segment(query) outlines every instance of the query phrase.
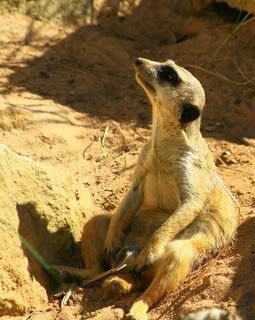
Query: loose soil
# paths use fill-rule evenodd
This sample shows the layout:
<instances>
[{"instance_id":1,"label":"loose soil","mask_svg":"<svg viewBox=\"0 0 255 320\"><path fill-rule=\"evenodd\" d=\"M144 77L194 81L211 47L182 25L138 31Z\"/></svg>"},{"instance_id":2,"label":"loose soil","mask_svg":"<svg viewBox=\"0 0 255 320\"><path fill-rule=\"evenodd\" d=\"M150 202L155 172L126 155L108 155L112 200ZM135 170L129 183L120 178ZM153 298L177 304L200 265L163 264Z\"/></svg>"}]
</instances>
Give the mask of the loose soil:
<instances>
[{"instance_id":1,"label":"loose soil","mask_svg":"<svg viewBox=\"0 0 255 320\"><path fill-rule=\"evenodd\" d=\"M64 169L89 188L98 209L94 214L102 212L113 212L127 189L139 151L150 135L150 108L142 91L135 82L132 63L137 56L158 60L172 59L190 69L201 81L206 91L207 105L203 117L202 131L215 157L220 174L241 205L241 224L235 242L220 255L202 279L189 288L184 287L165 299L150 312L151 319L175 319L176 315L211 307L220 307L233 312L237 311L246 319L255 319L255 274L254 270L255 252L255 195L254 159L255 151L255 77L254 73L255 31L254 21L243 26L215 56L217 49L235 27L229 12L220 13L213 7L194 12L177 5L172 10L166 0L144 0L127 15L118 16L108 11L99 16L97 25L76 26L34 21L27 16L15 13L0 16L0 129L1 141L19 154L28 156L35 160ZM29 320L56 319L120 319L136 295L110 300L104 299L100 286L84 290L76 289L67 307L61 312L58 299L49 292L49 303L31 310ZM29 319L27 314L17 319ZM2 318L10 320L11 315Z\"/></svg>"}]
</instances>

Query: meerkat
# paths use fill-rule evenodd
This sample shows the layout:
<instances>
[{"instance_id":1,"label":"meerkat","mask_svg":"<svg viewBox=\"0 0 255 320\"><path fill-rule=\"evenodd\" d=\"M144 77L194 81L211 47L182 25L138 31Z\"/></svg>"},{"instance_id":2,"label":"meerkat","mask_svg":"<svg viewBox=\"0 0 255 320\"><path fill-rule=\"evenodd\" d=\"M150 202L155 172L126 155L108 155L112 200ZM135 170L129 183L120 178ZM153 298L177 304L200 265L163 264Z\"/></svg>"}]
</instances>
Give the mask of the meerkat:
<instances>
[{"instance_id":1,"label":"meerkat","mask_svg":"<svg viewBox=\"0 0 255 320\"><path fill-rule=\"evenodd\" d=\"M201 114L205 104L205 95L202 85L191 73L171 60L164 62L157 62L139 57L134 64L136 79L147 95L152 107L152 132L150 140L145 144L139 156L130 188L114 214L96 216L85 224L81 243L82 255L86 268L82 269L68 268L68 272L83 279L87 279L97 275L119 263L127 251L132 252L132 258L128 264L128 268L119 274L108 277L103 283L106 294L123 294L138 289L145 290L133 303L125 318L135 320L146 320L148 310L167 294L177 289L192 269L198 264L217 252L233 239L238 225L238 212L230 193L217 174L212 154L200 132Z\"/></svg>"}]
</instances>

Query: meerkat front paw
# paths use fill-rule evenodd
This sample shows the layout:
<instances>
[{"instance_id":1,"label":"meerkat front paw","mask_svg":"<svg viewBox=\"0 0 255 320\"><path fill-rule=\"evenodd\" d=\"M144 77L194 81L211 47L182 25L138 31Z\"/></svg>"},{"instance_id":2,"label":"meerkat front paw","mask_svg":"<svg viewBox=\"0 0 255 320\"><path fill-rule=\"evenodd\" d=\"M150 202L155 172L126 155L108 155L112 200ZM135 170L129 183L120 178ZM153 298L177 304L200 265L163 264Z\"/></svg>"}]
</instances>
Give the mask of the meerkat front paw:
<instances>
[{"instance_id":1,"label":"meerkat front paw","mask_svg":"<svg viewBox=\"0 0 255 320\"><path fill-rule=\"evenodd\" d=\"M138 256L135 261L135 270L140 271L145 268L149 267L151 265L157 260L158 260L161 255L163 252L161 247L156 245L151 246L153 245L148 244L148 245L144 247Z\"/></svg>"},{"instance_id":2,"label":"meerkat front paw","mask_svg":"<svg viewBox=\"0 0 255 320\"><path fill-rule=\"evenodd\" d=\"M105 253L108 260L109 258L110 262L112 259L115 260L117 254L121 248L122 244L121 237L116 235L112 236L107 235L105 243Z\"/></svg>"},{"instance_id":3,"label":"meerkat front paw","mask_svg":"<svg viewBox=\"0 0 255 320\"><path fill-rule=\"evenodd\" d=\"M152 264L153 264L156 259L156 255L151 252L146 250L147 251L142 250L142 251L138 256L135 261L134 268L136 271L140 271L148 267Z\"/></svg>"}]
</instances>

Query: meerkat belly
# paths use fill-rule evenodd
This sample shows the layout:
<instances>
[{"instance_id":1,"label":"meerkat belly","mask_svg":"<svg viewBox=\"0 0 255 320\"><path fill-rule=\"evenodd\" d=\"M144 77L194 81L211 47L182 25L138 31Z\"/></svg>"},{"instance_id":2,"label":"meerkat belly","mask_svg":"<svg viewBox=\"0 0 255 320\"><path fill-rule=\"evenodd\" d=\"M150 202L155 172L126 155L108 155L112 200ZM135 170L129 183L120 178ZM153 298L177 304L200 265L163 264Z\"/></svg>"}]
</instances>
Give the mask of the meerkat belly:
<instances>
[{"instance_id":1,"label":"meerkat belly","mask_svg":"<svg viewBox=\"0 0 255 320\"><path fill-rule=\"evenodd\" d=\"M141 208L144 210L153 210L160 209L172 212L178 207L179 201L176 190L176 186L173 179L171 179L171 176L151 174L148 174L145 179L144 194L143 202Z\"/></svg>"},{"instance_id":2,"label":"meerkat belly","mask_svg":"<svg viewBox=\"0 0 255 320\"><path fill-rule=\"evenodd\" d=\"M175 186L171 179L167 179L163 176L160 177L158 176L148 174L145 181L143 202L139 209L137 213L134 217L125 236L125 245L130 246L134 245L142 248L146 244L148 240L154 233L169 217L176 209L178 205L178 199L176 195Z\"/></svg>"},{"instance_id":3,"label":"meerkat belly","mask_svg":"<svg viewBox=\"0 0 255 320\"><path fill-rule=\"evenodd\" d=\"M169 212L164 210L149 210L141 211L139 210L131 223L125 236L125 246L131 246L139 247L142 249L148 240L161 225L167 220L169 216Z\"/></svg>"}]
</instances>

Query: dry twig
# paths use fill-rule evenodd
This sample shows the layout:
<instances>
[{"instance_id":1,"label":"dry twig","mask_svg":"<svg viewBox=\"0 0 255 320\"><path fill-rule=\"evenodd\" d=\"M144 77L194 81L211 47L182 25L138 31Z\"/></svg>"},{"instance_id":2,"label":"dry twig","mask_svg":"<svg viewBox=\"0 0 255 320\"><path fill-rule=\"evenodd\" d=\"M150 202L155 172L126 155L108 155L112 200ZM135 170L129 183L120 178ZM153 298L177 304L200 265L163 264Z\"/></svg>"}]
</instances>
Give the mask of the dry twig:
<instances>
[{"instance_id":1,"label":"dry twig","mask_svg":"<svg viewBox=\"0 0 255 320\"><path fill-rule=\"evenodd\" d=\"M74 287L75 289L75 284L72 283L67 291L64 295L61 302L61 309L62 311L65 305L66 305L72 294Z\"/></svg>"},{"instance_id":2,"label":"dry twig","mask_svg":"<svg viewBox=\"0 0 255 320\"><path fill-rule=\"evenodd\" d=\"M240 86L244 86L250 83L254 83L253 79L248 79L248 80L243 82L239 82L234 80L232 80L225 76L217 72L212 71L205 68L201 66L191 64L187 64L186 67L194 68L207 73L219 79L230 82L231 83Z\"/></svg>"},{"instance_id":3,"label":"dry twig","mask_svg":"<svg viewBox=\"0 0 255 320\"><path fill-rule=\"evenodd\" d=\"M234 29L224 40L218 48L217 48L212 56L212 61L214 61L216 57L219 53L219 52L235 34L239 29L248 23L249 23L254 20L255 20L255 16L250 19L247 20L248 16L249 18L250 13L248 12L244 17L242 20Z\"/></svg>"}]
</instances>

